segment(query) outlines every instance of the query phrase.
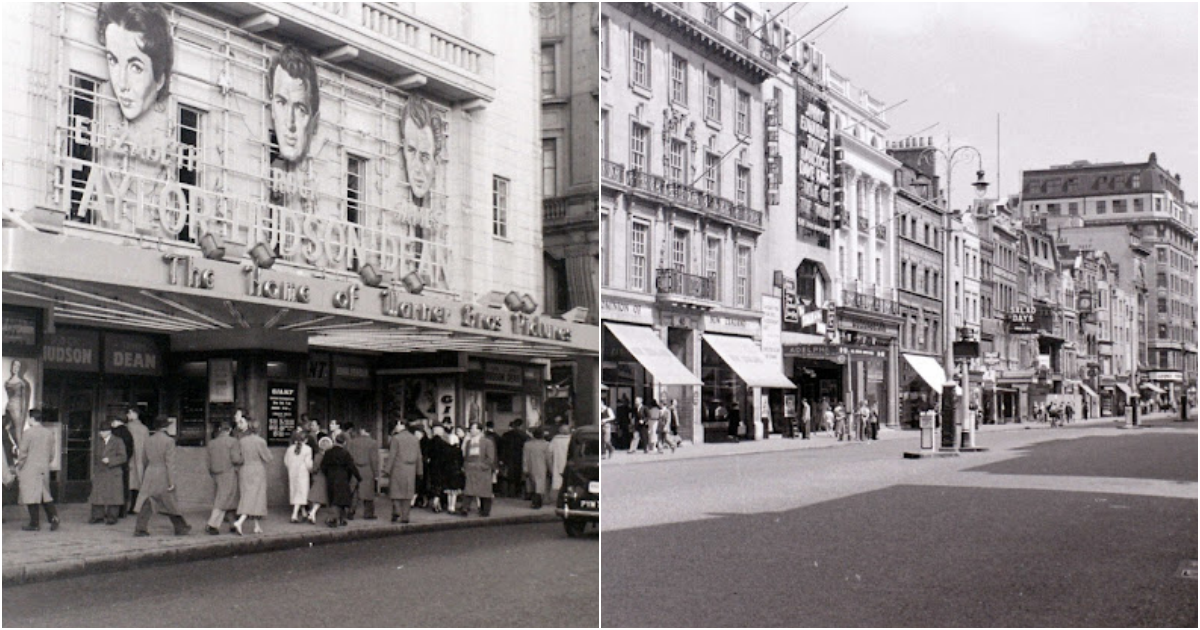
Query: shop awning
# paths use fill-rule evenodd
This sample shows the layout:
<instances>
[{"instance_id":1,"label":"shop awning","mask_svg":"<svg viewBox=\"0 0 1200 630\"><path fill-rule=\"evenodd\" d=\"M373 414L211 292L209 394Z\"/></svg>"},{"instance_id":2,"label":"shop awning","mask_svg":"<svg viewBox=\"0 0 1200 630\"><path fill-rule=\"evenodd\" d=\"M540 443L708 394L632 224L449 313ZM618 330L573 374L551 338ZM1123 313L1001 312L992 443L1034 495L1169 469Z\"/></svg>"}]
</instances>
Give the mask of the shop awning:
<instances>
[{"instance_id":1,"label":"shop awning","mask_svg":"<svg viewBox=\"0 0 1200 630\"><path fill-rule=\"evenodd\" d=\"M780 366L769 361L751 339L717 334L704 334L703 339L739 376L749 387L783 388L794 389L795 385L782 374Z\"/></svg>"},{"instance_id":2,"label":"shop awning","mask_svg":"<svg viewBox=\"0 0 1200 630\"><path fill-rule=\"evenodd\" d=\"M1115 383L1115 387L1122 391L1127 397L1132 398L1139 397L1139 395L1132 390L1129 386L1121 382Z\"/></svg>"},{"instance_id":3,"label":"shop awning","mask_svg":"<svg viewBox=\"0 0 1200 630\"><path fill-rule=\"evenodd\" d=\"M927 384L936 391L940 392L946 382L945 372L940 364L936 359L927 356L908 354L903 354L905 358Z\"/></svg>"},{"instance_id":4,"label":"shop awning","mask_svg":"<svg viewBox=\"0 0 1200 630\"><path fill-rule=\"evenodd\" d=\"M1094 398L1099 398L1099 395L1092 389L1087 385L1083 383L1079 383L1079 387L1083 390L1084 393Z\"/></svg>"},{"instance_id":5,"label":"shop awning","mask_svg":"<svg viewBox=\"0 0 1200 630\"><path fill-rule=\"evenodd\" d=\"M1155 393L1160 394L1166 393L1166 390L1151 382L1146 382L1141 385L1141 388L1151 391Z\"/></svg>"},{"instance_id":6,"label":"shop awning","mask_svg":"<svg viewBox=\"0 0 1200 630\"><path fill-rule=\"evenodd\" d=\"M604 324L644 368L651 373L659 385L702 385L702 381L688 370L670 351L653 330L647 327L609 323Z\"/></svg>"}]
</instances>

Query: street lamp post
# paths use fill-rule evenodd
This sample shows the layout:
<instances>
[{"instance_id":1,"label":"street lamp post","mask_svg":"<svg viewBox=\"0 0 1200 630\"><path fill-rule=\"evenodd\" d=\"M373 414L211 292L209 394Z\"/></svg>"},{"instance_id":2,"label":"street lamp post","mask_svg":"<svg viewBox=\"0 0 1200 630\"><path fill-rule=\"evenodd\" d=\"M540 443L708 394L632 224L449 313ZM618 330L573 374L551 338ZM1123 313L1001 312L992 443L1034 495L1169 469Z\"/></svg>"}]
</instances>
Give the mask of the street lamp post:
<instances>
[{"instance_id":1,"label":"street lamp post","mask_svg":"<svg viewBox=\"0 0 1200 630\"><path fill-rule=\"evenodd\" d=\"M932 163L938 154L946 161L946 182L947 200L944 217L943 268L943 320L944 366L947 382L943 388L943 396L952 395L954 386L952 381L955 367L953 346L955 335L953 323L952 292L952 274L953 264L951 247L952 223L952 173L957 160L964 151L973 151L978 161L977 180L972 185L981 199L990 185L984 179L981 153L974 147L967 144L945 150L935 147L926 148L917 160ZM974 447L974 423L966 421L969 411L969 371L964 367L961 374L961 398L957 415L962 418L963 426L968 428L968 447ZM961 448L961 429L953 428L953 447L956 451ZM943 418L943 422L954 423L954 418Z\"/></svg>"}]
</instances>

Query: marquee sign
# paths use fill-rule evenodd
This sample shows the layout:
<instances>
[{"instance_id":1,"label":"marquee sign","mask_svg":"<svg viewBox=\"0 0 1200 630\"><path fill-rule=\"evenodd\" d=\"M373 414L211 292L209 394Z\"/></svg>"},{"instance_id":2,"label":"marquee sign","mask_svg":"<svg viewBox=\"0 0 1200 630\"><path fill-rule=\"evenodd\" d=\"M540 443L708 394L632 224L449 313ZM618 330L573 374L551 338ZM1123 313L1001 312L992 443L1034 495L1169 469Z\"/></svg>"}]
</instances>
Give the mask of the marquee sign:
<instances>
[{"instance_id":1,"label":"marquee sign","mask_svg":"<svg viewBox=\"0 0 1200 630\"><path fill-rule=\"evenodd\" d=\"M830 171L829 122L829 110L827 102L813 91L801 87L797 107L796 154L797 158L797 235L802 238L804 229L818 229L826 232L830 229L831 177Z\"/></svg>"}]
</instances>

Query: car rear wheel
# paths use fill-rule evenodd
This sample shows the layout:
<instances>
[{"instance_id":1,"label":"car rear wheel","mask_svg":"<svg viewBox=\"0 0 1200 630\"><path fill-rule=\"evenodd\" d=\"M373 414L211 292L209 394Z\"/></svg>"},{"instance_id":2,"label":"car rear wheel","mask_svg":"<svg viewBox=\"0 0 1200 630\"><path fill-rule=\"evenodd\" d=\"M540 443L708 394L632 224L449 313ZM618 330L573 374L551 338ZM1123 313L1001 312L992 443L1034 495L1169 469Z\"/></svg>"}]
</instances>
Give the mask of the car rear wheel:
<instances>
[{"instance_id":1,"label":"car rear wheel","mask_svg":"<svg viewBox=\"0 0 1200 630\"><path fill-rule=\"evenodd\" d=\"M586 527L586 522L577 520L565 519L564 522L564 529L569 537L579 537L584 534Z\"/></svg>"}]
</instances>

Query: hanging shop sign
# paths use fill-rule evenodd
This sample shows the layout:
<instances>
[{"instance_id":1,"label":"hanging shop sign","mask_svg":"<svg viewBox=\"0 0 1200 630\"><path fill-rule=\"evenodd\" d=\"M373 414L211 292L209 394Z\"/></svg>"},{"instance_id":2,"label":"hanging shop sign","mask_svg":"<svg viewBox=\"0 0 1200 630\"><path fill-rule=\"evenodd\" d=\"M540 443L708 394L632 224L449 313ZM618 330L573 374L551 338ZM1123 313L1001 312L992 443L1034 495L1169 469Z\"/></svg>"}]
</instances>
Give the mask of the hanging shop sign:
<instances>
[{"instance_id":1,"label":"hanging shop sign","mask_svg":"<svg viewBox=\"0 0 1200 630\"><path fill-rule=\"evenodd\" d=\"M780 201L779 189L782 178L782 157L779 150L780 122L780 106L779 99L766 99L764 103L764 113L767 138L765 145L766 167L765 171L767 204L771 206L778 205Z\"/></svg>"},{"instance_id":2,"label":"hanging shop sign","mask_svg":"<svg viewBox=\"0 0 1200 630\"><path fill-rule=\"evenodd\" d=\"M761 341L760 345L765 361L773 365L782 365L782 356L781 349L782 343L781 298L769 295L762 295Z\"/></svg>"},{"instance_id":3,"label":"hanging shop sign","mask_svg":"<svg viewBox=\"0 0 1200 630\"><path fill-rule=\"evenodd\" d=\"M3 351L5 356L16 357L36 357L38 350L41 333L41 325L42 315L40 310L9 306L5 306L3 310Z\"/></svg>"},{"instance_id":4,"label":"hanging shop sign","mask_svg":"<svg viewBox=\"0 0 1200 630\"><path fill-rule=\"evenodd\" d=\"M829 232L831 221L829 122L827 102L814 91L801 87L797 104L796 154L797 158L797 236L801 238L805 229Z\"/></svg>"},{"instance_id":5,"label":"hanging shop sign","mask_svg":"<svg viewBox=\"0 0 1200 630\"><path fill-rule=\"evenodd\" d=\"M1010 311L1008 318L1008 332L1011 334L1031 334L1036 332L1035 323L1036 309L1031 306L1019 306Z\"/></svg>"},{"instance_id":6,"label":"hanging shop sign","mask_svg":"<svg viewBox=\"0 0 1200 630\"><path fill-rule=\"evenodd\" d=\"M162 351L160 346L153 338L137 335L106 333L104 337L105 357L105 373L157 376L162 375Z\"/></svg>"},{"instance_id":7,"label":"hanging shop sign","mask_svg":"<svg viewBox=\"0 0 1200 630\"><path fill-rule=\"evenodd\" d=\"M1077 292L1077 311L1082 314L1090 313L1093 310L1092 295L1091 291L1085 289Z\"/></svg>"},{"instance_id":8,"label":"hanging shop sign","mask_svg":"<svg viewBox=\"0 0 1200 630\"><path fill-rule=\"evenodd\" d=\"M99 372L100 364L100 335L98 331L72 329L59 327L55 333L46 336L42 354L46 369L88 372Z\"/></svg>"}]
</instances>

